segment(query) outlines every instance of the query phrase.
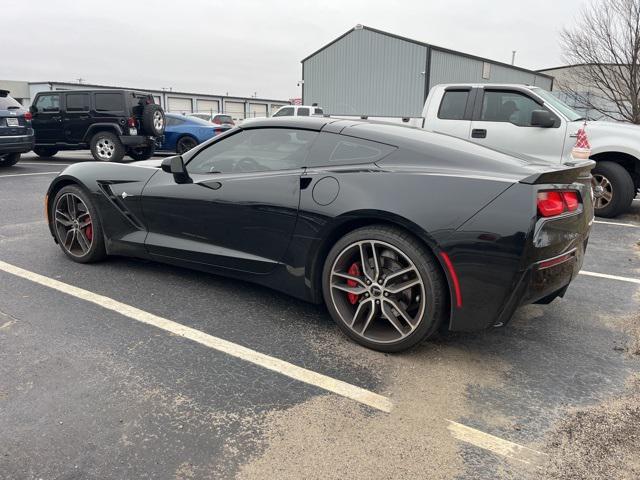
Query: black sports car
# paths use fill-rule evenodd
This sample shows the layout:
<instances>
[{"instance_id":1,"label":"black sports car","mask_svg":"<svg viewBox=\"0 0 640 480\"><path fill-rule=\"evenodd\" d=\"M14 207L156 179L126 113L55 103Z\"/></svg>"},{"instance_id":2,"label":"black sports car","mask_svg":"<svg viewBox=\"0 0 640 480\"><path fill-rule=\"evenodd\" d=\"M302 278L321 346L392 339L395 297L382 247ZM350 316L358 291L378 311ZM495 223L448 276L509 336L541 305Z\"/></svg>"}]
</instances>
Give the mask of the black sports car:
<instances>
[{"instance_id":1,"label":"black sports car","mask_svg":"<svg viewBox=\"0 0 640 480\"><path fill-rule=\"evenodd\" d=\"M394 125L326 118L280 118L253 121L220 135L180 156L129 164L81 163L65 168L48 189L47 208L50 231L66 255L77 262L94 262L110 254L141 257L253 281L315 303L325 302L332 317L347 335L367 347L384 351L400 351L430 336L438 329L471 330L506 324L517 307L529 303L548 303L564 293L581 266L593 216L590 180L591 161L553 167L491 150L452 137Z\"/></svg>"}]
</instances>

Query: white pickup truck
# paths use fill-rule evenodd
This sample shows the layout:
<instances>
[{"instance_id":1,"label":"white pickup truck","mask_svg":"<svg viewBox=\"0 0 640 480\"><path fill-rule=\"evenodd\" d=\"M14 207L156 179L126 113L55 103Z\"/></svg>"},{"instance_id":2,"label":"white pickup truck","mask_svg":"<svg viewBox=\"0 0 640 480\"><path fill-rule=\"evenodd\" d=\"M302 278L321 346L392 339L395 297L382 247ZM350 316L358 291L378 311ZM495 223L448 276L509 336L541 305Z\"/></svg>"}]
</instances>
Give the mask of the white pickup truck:
<instances>
[{"instance_id":1,"label":"white pickup truck","mask_svg":"<svg viewBox=\"0 0 640 480\"><path fill-rule=\"evenodd\" d=\"M427 97L421 118L403 118L405 123L432 131L448 134L499 150L518 153L539 158L550 163L561 163L571 160L571 151L575 144L577 131L584 123L584 118L547 91L533 86L506 84L447 84L434 86ZM596 216L613 217L627 210L640 187L640 126L622 123L599 121L588 121L585 129L591 146L591 158L597 162L593 172Z\"/></svg>"}]
</instances>

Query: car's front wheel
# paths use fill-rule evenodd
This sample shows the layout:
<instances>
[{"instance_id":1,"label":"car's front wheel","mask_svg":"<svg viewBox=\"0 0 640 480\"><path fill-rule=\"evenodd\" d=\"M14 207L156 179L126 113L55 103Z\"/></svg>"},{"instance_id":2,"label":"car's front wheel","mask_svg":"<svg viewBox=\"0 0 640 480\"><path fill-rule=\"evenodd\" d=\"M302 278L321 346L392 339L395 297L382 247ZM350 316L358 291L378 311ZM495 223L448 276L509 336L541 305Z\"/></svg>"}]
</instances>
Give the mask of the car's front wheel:
<instances>
[{"instance_id":1,"label":"car's front wheel","mask_svg":"<svg viewBox=\"0 0 640 480\"><path fill-rule=\"evenodd\" d=\"M3 154L0 154L0 167L7 167L15 165L20 159L21 155L20 153L7 153Z\"/></svg>"},{"instance_id":2,"label":"car's front wheel","mask_svg":"<svg viewBox=\"0 0 640 480\"><path fill-rule=\"evenodd\" d=\"M632 178L628 171L621 165L613 162L605 161L597 163L596 167L592 170L592 174L594 183L594 211L596 216L609 218L614 217L628 210L635 195L636 189Z\"/></svg>"},{"instance_id":3,"label":"car's front wheel","mask_svg":"<svg viewBox=\"0 0 640 480\"><path fill-rule=\"evenodd\" d=\"M384 226L371 226L354 230L340 239L329 252L323 270L323 295L329 312L341 330L348 336L366 347L385 352L397 352L408 348L426 339L436 331L446 317L447 294L445 280L434 256L412 236L400 230Z\"/></svg>"},{"instance_id":4,"label":"car's front wheel","mask_svg":"<svg viewBox=\"0 0 640 480\"><path fill-rule=\"evenodd\" d=\"M198 145L198 143L193 137L185 136L180 138L176 144L176 153L180 154L180 155L190 150Z\"/></svg>"},{"instance_id":5,"label":"car's front wheel","mask_svg":"<svg viewBox=\"0 0 640 480\"><path fill-rule=\"evenodd\" d=\"M117 135L108 131L95 133L90 142L90 146L91 152L95 160L100 161L120 162L123 158L125 154L125 149Z\"/></svg>"},{"instance_id":6,"label":"car's front wheel","mask_svg":"<svg viewBox=\"0 0 640 480\"><path fill-rule=\"evenodd\" d=\"M88 195L76 185L69 185L62 188L55 196L49 213L50 219L54 227L54 233L57 241L64 253L73 260L80 263L88 263L102 260L106 255L102 226L96 209Z\"/></svg>"}]
</instances>

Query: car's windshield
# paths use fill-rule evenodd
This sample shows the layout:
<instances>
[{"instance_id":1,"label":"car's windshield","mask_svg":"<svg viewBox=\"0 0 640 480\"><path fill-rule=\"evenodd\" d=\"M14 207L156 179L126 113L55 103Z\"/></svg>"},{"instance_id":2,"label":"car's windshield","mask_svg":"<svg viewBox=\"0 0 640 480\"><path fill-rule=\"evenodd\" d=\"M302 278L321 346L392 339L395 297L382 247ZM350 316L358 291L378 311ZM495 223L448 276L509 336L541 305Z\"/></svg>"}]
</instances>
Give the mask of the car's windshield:
<instances>
[{"instance_id":1,"label":"car's windshield","mask_svg":"<svg viewBox=\"0 0 640 480\"><path fill-rule=\"evenodd\" d=\"M570 107L561 101L551 93L538 87L535 87L531 89L544 100L561 113L570 121L577 121L585 119L584 115L579 114Z\"/></svg>"}]
</instances>

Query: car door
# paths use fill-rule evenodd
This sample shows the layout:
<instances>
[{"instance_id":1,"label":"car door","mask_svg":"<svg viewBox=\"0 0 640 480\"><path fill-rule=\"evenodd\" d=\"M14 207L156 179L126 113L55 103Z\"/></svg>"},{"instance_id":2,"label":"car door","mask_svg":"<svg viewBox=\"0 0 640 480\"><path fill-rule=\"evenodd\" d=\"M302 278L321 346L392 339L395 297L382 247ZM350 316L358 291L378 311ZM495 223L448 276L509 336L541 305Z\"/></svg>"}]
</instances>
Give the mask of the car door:
<instances>
[{"instance_id":1,"label":"car door","mask_svg":"<svg viewBox=\"0 0 640 480\"><path fill-rule=\"evenodd\" d=\"M31 109L32 113L32 128L34 129L36 144L53 144L64 141L62 114L60 110L60 93L46 93L37 97Z\"/></svg>"},{"instance_id":2,"label":"car door","mask_svg":"<svg viewBox=\"0 0 640 480\"><path fill-rule=\"evenodd\" d=\"M67 142L72 144L81 142L84 138L88 128L90 116L89 112L91 108L90 101L90 94L86 92L69 92L64 95L63 123L64 133Z\"/></svg>"},{"instance_id":3,"label":"car door","mask_svg":"<svg viewBox=\"0 0 640 480\"><path fill-rule=\"evenodd\" d=\"M565 129L563 124L563 120L548 109L536 98L518 90L485 88L477 95L469 139L473 142L507 152L512 152L536 157L551 163L558 163L562 156ZM536 110L547 110L557 120L552 127L546 127L533 126L531 120L532 112Z\"/></svg>"},{"instance_id":4,"label":"car door","mask_svg":"<svg viewBox=\"0 0 640 480\"><path fill-rule=\"evenodd\" d=\"M216 268L226 268L255 273L269 273L285 255L296 222L300 193L300 180L308 150L318 132L279 128L257 128L239 130L200 150L188 161L186 168L192 183L176 183L172 174L160 171L150 180L143 192L143 211L148 230L146 245L150 254L158 259L187 261Z\"/></svg>"}]
</instances>

